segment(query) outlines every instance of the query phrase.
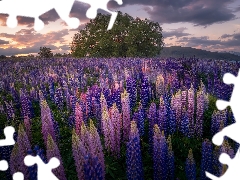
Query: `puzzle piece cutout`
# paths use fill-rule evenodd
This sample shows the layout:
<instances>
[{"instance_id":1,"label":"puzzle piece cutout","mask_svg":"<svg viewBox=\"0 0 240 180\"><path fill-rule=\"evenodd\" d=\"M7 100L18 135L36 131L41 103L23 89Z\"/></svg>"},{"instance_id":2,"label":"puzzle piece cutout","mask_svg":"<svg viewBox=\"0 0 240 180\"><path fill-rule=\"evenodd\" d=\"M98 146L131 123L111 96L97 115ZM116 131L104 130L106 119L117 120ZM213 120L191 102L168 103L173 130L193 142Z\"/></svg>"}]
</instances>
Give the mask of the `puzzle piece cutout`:
<instances>
[{"instance_id":1,"label":"puzzle piece cutout","mask_svg":"<svg viewBox=\"0 0 240 180\"><path fill-rule=\"evenodd\" d=\"M219 132L213 136L212 140L214 144L219 146L222 145L225 136L226 136L238 143L240 143L239 128L240 130L240 116L239 105L238 105L240 98L240 68L237 77L229 73L226 73L223 77L223 82L226 84L231 85L229 84L234 84L232 95L229 102L221 100L216 101L216 105L219 110L223 110L229 106L230 106L234 115L235 119L236 122L224 128ZM239 156L240 150L239 148L238 151L233 159L230 158L228 154L223 153L220 155L219 160L222 164L227 164L228 166L228 170L220 177L213 176L213 175L207 172L205 172L207 177L211 178L213 180L221 179L222 180L226 180L230 179L232 180L237 179L235 180L240 179L240 171L238 170L240 165L240 160Z\"/></svg>"},{"instance_id":2,"label":"puzzle piece cutout","mask_svg":"<svg viewBox=\"0 0 240 180\"><path fill-rule=\"evenodd\" d=\"M1 160L0 163L0 171L6 171L8 168L8 164L6 160Z\"/></svg>"},{"instance_id":3,"label":"puzzle piece cutout","mask_svg":"<svg viewBox=\"0 0 240 180\"><path fill-rule=\"evenodd\" d=\"M219 158L219 161L223 164L224 164L228 165L228 169L221 177L217 177L207 172L206 171L206 176L211 179L214 180L239 180L240 174L239 168L240 164L240 160L239 155L240 155L240 151L238 150L234 158L232 160L229 155L225 153L222 153Z\"/></svg>"},{"instance_id":4,"label":"puzzle piece cutout","mask_svg":"<svg viewBox=\"0 0 240 180\"><path fill-rule=\"evenodd\" d=\"M10 146L15 144L14 135L15 130L12 126L8 126L4 128L4 132L5 138L6 139L0 140L0 146Z\"/></svg>"},{"instance_id":5,"label":"puzzle piece cutout","mask_svg":"<svg viewBox=\"0 0 240 180\"><path fill-rule=\"evenodd\" d=\"M6 171L8 168L8 162L5 160L1 160L0 163L0 171ZM20 172L16 172L18 173L14 173L13 176L13 180L24 180L24 177L22 173Z\"/></svg>"},{"instance_id":6,"label":"puzzle piece cutout","mask_svg":"<svg viewBox=\"0 0 240 180\"><path fill-rule=\"evenodd\" d=\"M43 162L41 158L37 155L37 156L28 155L24 158L24 162L26 166L31 166L35 164L37 164L38 168L37 172L38 180L44 180L48 179L55 180L60 180L52 173L52 169L53 169L57 168L60 164L60 161L55 157L51 158L49 162L46 164Z\"/></svg>"},{"instance_id":7,"label":"puzzle piece cutout","mask_svg":"<svg viewBox=\"0 0 240 180\"><path fill-rule=\"evenodd\" d=\"M0 163L0 171L6 171L8 168L8 162L4 160L1 160ZM13 180L24 180L24 177L22 173L20 172L16 172L18 173L14 173L13 176Z\"/></svg>"},{"instance_id":8,"label":"puzzle piece cutout","mask_svg":"<svg viewBox=\"0 0 240 180\"><path fill-rule=\"evenodd\" d=\"M237 77L229 73L226 73L223 78L224 83L227 84L234 84L232 95L229 102L221 100L217 100L216 105L219 110L223 110L228 106L230 106L234 115L236 122L226 127L219 132L215 135L214 135L212 140L214 144L218 145L219 146L223 143L224 137L225 136L227 136L233 140L238 143L240 143L240 137L238 133L238 132L240 128L240 118L239 103L238 105L240 98L240 69Z\"/></svg>"},{"instance_id":9,"label":"puzzle piece cutout","mask_svg":"<svg viewBox=\"0 0 240 180\"><path fill-rule=\"evenodd\" d=\"M16 172L18 173L14 173L13 176L13 180L24 180L24 175L20 172Z\"/></svg>"},{"instance_id":10,"label":"puzzle piece cutout","mask_svg":"<svg viewBox=\"0 0 240 180\"><path fill-rule=\"evenodd\" d=\"M96 18L97 14L97 10L100 9L101 9L111 14L111 16L109 24L107 30L113 29L112 28L114 23L116 19L118 14L117 12L113 12L109 10L108 11L107 5L110 0L100 0L102 1L96 0L77 0L82 2L85 3L89 4L92 6L87 10L86 15L89 19L93 19ZM122 0L114 0L120 5L124 4L123 3Z\"/></svg>"},{"instance_id":11,"label":"puzzle piece cutout","mask_svg":"<svg viewBox=\"0 0 240 180\"><path fill-rule=\"evenodd\" d=\"M2 0L0 3L0 14L8 14L9 16L7 19L6 23L9 28L14 28L18 25L17 16L29 17L34 18L34 30L38 31L42 30L44 26L44 22L39 19L40 16L54 8L61 19L66 22L69 27L75 29L79 27L80 23L79 19L74 17L69 17L71 10L75 0L21 0L23 1L15 0ZM113 12L107 9L107 5L110 0L77 0L77 1L89 4L91 7L87 10L86 15L88 18L93 19L97 16L97 9L101 9L111 14L111 18L108 26L108 30L112 29L114 23L117 17L118 12ZM119 5L123 4L122 0L115 0Z\"/></svg>"},{"instance_id":12,"label":"puzzle piece cutout","mask_svg":"<svg viewBox=\"0 0 240 180\"><path fill-rule=\"evenodd\" d=\"M4 128L4 132L5 138L6 139L0 140L0 146L10 146L15 144L14 135L15 130L12 126L8 126ZM0 160L0 171L5 171L9 168L8 163L6 160ZM23 174L19 172L15 173L14 172L13 179L14 180L23 180L24 178L23 179Z\"/></svg>"}]
</instances>

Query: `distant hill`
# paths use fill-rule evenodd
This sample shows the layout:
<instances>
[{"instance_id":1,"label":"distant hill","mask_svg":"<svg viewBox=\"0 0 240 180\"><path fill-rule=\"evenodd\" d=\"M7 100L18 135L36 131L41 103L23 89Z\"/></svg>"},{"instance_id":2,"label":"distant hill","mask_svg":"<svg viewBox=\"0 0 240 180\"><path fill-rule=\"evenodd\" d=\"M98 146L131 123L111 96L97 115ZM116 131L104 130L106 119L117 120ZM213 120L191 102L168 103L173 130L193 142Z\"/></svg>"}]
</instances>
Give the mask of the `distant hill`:
<instances>
[{"instance_id":1,"label":"distant hill","mask_svg":"<svg viewBox=\"0 0 240 180\"><path fill-rule=\"evenodd\" d=\"M228 53L212 52L204 50L192 48L190 47L172 46L170 47L164 47L162 51L160 57L172 57L176 58L183 57L189 58L190 57L194 57L194 54L196 58L205 59L211 59L228 60L240 60L240 56L234 54Z\"/></svg>"}]
</instances>

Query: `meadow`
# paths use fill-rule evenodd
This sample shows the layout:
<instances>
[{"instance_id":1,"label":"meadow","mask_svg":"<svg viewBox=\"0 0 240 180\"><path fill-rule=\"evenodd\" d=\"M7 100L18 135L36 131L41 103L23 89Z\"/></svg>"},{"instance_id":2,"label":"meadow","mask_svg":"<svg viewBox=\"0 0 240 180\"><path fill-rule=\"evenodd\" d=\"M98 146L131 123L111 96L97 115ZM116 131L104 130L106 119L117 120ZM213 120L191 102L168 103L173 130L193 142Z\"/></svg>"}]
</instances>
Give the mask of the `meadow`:
<instances>
[{"instance_id":1,"label":"meadow","mask_svg":"<svg viewBox=\"0 0 240 180\"><path fill-rule=\"evenodd\" d=\"M10 59L0 61L0 138L4 138L3 131L5 127L10 125L14 127L16 131L15 136L16 144L12 146L0 147L0 159L5 159L10 163L8 171L0 172L1 179L11 180L12 174L16 172L22 172L27 180L37 180L37 166L26 167L23 158L28 154L40 156L46 164L53 157L57 157L61 163L59 167L53 170L54 174L61 180L108 180L113 179L144 180L185 180L206 179L205 170L219 177L226 171L227 166L220 163L218 159L220 153L226 152L233 158L239 145L226 137L223 145L219 147L212 144L212 136L222 129L235 121L230 108L220 112L215 105L217 99L229 100L234 86L224 84L222 80L224 73L229 72L237 76L240 65L240 61L225 61L209 59L185 58L85 58L80 59L70 58L49 58L47 59L26 59L22 60Z\"/></svg>"}]
</instances>

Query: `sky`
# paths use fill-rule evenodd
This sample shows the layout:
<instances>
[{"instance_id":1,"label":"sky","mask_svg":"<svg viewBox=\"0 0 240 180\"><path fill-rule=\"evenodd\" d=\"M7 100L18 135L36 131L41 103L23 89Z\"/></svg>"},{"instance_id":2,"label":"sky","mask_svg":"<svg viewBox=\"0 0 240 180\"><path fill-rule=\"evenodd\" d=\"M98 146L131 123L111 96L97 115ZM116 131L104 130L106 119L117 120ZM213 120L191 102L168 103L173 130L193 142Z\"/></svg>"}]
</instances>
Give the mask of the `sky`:
<instances>
[{"instance_id":1,"label":"sky","mask_svg":"<svg viewBox=\"0 0 240 180\"><path fill-rule=\"evenodd\" d=\"M155 22L159 23L163 30L164 42L166 47L173 46L191 47L211 51L231 51L240 52L240 0L152 0L123 0L123 5L119 5L114 1L108 2L108 9L112 11L120 11L128 14L135 18L138 17L143 19L147 18ZM81 25L76 29L70 29L63 20L61 20L55 10L51 10L40 16L45 25L44 29L40 31L35 31L33 27L35 19L27 17L18 17L18 26L12 29L6 26L7 14L0 14L0 55L4 55L8 56L15 55L37 54L41 46L50 47L53 53L70 53L70 44L74 35L80 29L84 27L84 24L90 22L86 16L86 12L90 6L77 0L74 3L69 17L75 17L79 18ZM97 12L107 13L100 10ZM26 5L23 7L31 8ZM0 1L0 5L4 0Z\"/></svg>"}]
</instances>

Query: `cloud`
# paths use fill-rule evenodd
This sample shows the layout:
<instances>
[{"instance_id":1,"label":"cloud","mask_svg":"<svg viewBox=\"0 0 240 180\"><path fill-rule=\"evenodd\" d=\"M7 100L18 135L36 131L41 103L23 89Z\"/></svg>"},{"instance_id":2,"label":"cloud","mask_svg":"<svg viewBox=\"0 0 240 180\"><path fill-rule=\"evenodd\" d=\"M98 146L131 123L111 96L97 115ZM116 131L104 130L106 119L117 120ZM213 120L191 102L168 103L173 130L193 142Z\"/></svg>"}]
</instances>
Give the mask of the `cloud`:
<instances>
[{"instance_id":1,"label":"cloud","mask_svg":"<svg viewBox=\"0 0 240 180\"><path fill-rule=\"evenodd\" d=\"M239 6L235 8L234 11L235 12L239 12L240 10L240 6Z\"/></svg>"},{"instance_id":2,"label":"cloud","mask_svg":"<svg viewBox=\"0 0 240 180\"><path fill-rule=\"evenodd\" d=\"M28 54L34 54L39 52L40 46L43 46L38 44L36 44L30 47L20 48L19 48L11 46L5 49L4 48L0 48L0 55L11 56L11 55ZM62 52L60 51L58 50L61 49L65 52L69 50L69 46L68 45L64 45L59 47L52 45L48 45L47 47L51 48L52 52L56 53L57 52Z\"/></svg>"},{"instance_id":3,"label":"cloud","mask_svg":"<svg viewBox=\"0 0 240 180\"><path fill-rule=\"evenodd\" d=\"M84 22L88 20L86 16L86 12L87 10L90 6L86 4L79 2L75 2L73 5L73 6L69 15L69 17L74 17L78 18L81 22ZM60 18L55 9L53 9L45 13L39 17L44 23L46 25L50 24L49 23L57 21ZM18 16L17 18L18 20L18 25L26 25L27 27L32 28L34 24L34 18ZM4 14L0 14L0 21L2 22L1 26L6 26L6 22L8 15Z\"/></svg>"},{"instance_id":4,"label":"cloud","mask_svg":"<svg viewBox=\"0 0 240 180\"><path fill-rule=\"evenodd\" d=\"M64 38L64 36L68 35L68 30L66 29L54 32L50 32L46 34L42 34L38 33L32 28L30 29L22 29L14 34L2 33L0 33L0 37L8 38L17 43L17 45L22 46L32 46L36 44L41 44L45 45L46 44L65 43L66 41Z\"/></svg>"},{"instance_id":5,"label":"cloud","mask_svg":"<svg viewBox=\"0 0 240 180\"><path fill-rule=\"evenodd\" d=\"M185 46L192 47L201 46L204 50L205 48L218 47L218 48L221 47L224 51L224 49L228 49L233 48L231 49L236 49L239 51L240 51L239 46L240 48L240 33L235 33L237 34L225 34L220 37L226 38L230 38L226 40L213 40L208 37L209 36L195 37L184 37L176 41L176 42L181 43L185 43Z\"/></svg>"},{"instance_id":6,"label":"cloud","mask_svg":"<svg viewBox=\"0 0 240 180\"><path fill-rule=\"evenodd\" d=\"M9 43L9 41L1 40L0 38L0 45L10 44Z\"/></svg>"},{"instance_id":7,"label":"cloud","mask_svg":"<svg viewBox=\"0 0 240 180\"><path fill-rule=\"evenodd\" d=\"M3 55L8 56L22 54L28 54L35 53L39 51L39 47L33 46L34 47L29 47L20 49L15 47L9 47L5 49L4 48L0 48L0 54Z\"/></svg>"},{"instance_id":8,"label":"cloud","mask_svg":"<svg viewBox=\"0 0 240 180\"><path fill-rule=\"evenodd\" d=\"M8 39L12 42L16 43L15 45L11 44L6 48L0 48L0 54L9 55L23 54L30 53L36 53L40 50L38 49L42 46L50 47L53 51L61 48L63 50L69 50L69 44L64 37L68 35L69 31L66 29L54 32L50 32L46 34L35 33L37 32L32 28L30 29L22 29L14 34L2 33L0 33L0 37L3 37ZM0 45L3 44L1 40ZM7 44L7 41L3 42Z\"/></svg>"},{"instance_id":9,"label":"cloud","mask_svg":"<svg viewBox=\"0 0 240 180\"><path fill-rule=\"evenodd\" d=\"M188 29L184 27L180 27L182 28L173 29L170 31L163 31L163 34L164 38L173 37L179 38L180 37L192 35L188 33L183 32Z\"/></svg>"},{"instance_id":10,"label":"cloud","mask_svg":"<svg viewBox=\"0 0 240 180\"><path fill-rule=\"evenodd\" d=\"M224 39L227 38L232 37L232 35L228 34L223 34L220 38Z\"/></svg>"},{"instance_id":11,"label":"cloud","mask_svg":"<svg viewBox=\"0 0 240 180\"><path fill-rule=\"evenodd\" d=\"M142 5L149 6L145 10L150 15L150 19L157 22L162 23L169 23L188 22L192 23L196 26L206 26L211 25L215 23L220 23L232 20L236 18L234 11L228 8L228 4L235 2L235 0L231 0L227 1L223 0L210 0L212 1L206 0L128 0L123 0L123 6L132 5ZM110 3L109 6L113 8L117 8L116 3Z\"/></svg>"},{"instance_id":12,"label":"cloud","mask_svg":"<svg viewBox=\"0 0 240 180\"><path fill-rule=\"evenodd\" d=\"M80 30L85 28L86 24L87 23L89 22L84 23L80 24L78 28L74 29L69 29L69 32L74 31L74 32L78 32ZM65 26L66 26L68 25L64 22L61 23Z\"/></svg>"}]
</instances>

